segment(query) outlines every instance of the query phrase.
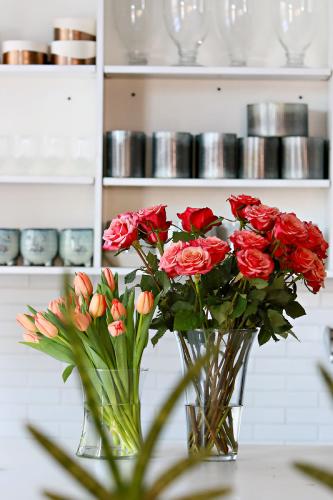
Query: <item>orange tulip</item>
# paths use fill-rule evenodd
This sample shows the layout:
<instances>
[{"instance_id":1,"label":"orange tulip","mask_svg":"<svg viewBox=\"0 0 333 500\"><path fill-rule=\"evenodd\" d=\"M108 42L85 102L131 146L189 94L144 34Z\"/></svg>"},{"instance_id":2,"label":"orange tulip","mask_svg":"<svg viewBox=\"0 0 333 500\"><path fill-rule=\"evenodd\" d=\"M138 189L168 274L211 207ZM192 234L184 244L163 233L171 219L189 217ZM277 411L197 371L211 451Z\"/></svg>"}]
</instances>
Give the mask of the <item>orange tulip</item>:
<instances>
[{"instance_id":1,"label":"orange tulip","mask_svg":"<svg viewBox=\"0 0 333 500\"><path fill-rule=\"evenodd\" d=\"M113 337L117 337L121 335L126 333L126 329L125 325L123 321L119 320L120 321L116 321L108 325L108 330L111 336Z\"/></svg>"},{"instance_id":2,"label":"orange tulip","mask_svg":"<svg viewBox=\"0 0 333 500\"><path fill-rule=\"evenodd\" d=\"M111 314L114 320L116 321L121 319L122 318L127 316L127 312L126 309L122 303L117 299L113 299L112 302L111 310Z\"/></svg>"},{"instance_id":3,"label":"orange tulip","mask_svg":"<svg viewBox=\"0 0 333 500\"><path fill-rule=\"evenodd\" d=\"M29 315L23 314L19 314L18 316L17 314L16 320L25 330L32 333L36 333L37 331L36 325L34 323L34 317Z\"/></svg>"},{"instance_id":4,"label":"orange tulip","mask_svg":"<svg viewBox=\"0 0 333 500\"><path fill-rule=\"evenodd\" d=\"M34 343L39 343L39 339L37 334L29 331L27 331L23 334L23 338L25 342Z\"/></svg>"},{"instance_id":5,"label":"orange tulip","mask_svg":"<svg viewBox=\"0 0 333 500\"><path fill-rule=\"evenodd\" d=\"M104 315L106 311L107 306L105 298L102 294L94 294L92 298L89 307L89 312L91 316L95 319Z\"/></svg>"},{"instance_id":6,"label":"orange tulip","mask_svg":"<svg viewBox=\"0 0 333 500\"><path fill-rule=\"evenodd\" d=\"M85 314L78 310L77 309L74 313L73 317L73 321L77 329L82 332L86 332L91 323L92 319L88 312L86 313Z\"/></svg>"},{"instance_id":7,"label":"orange tulip","mask_svg":"<svg viewBox=\"0 0 333 500\"><path fill-rule=\"evenodd\" d=\"M113 291L114 293L116 286L115 279L111 269L107 268L106 267L103 271L103 274L108 285L112 293Z\"/></svg>"},{"instance_id":8,"label":"orange tulip","mask_svg":"<svg viewBox=\"0 0 333 500\"><path fill-rule=\"evenodd\" d=\"M154 306L154 296L152 292L148 291L143 291L145 292L141 292L138 298L136 305L136 309L139 314L147 315L151 312Z\"/></svg>"},{"instance_id":9,"label":"orange tulip","mask_svg":"<svg viewBox=\"0 0 333 500\"><path fill-rule=\"evenodd\" d=\"M80 272L76 274L74 281L74 288L76 295L81 296L81 295L86 298L87 298L91 295L93 291L93 287L92 283L90 279L85 273L81 272Z\"/></svg>"},{"instance_id":10,"label":"orange tulip","mask_svg":"<svg viewBox=\"0 0 333 500\"><path fill-rule=\"evenodd\" d=\"M54 300L49 303L48 308L60 321L64 321L65 319L65 317L61 310L59 306L61 305L65 305L65 299L62 297L59 298Z\"/></svg>"},{"instance_id":11,"label":"orange tulip","mask_svg":"<svg viewBox=\"0 0 333 500\"><path fill-rule=\"evenodd\" d=\"M38 332L49 338L53 338L57 336L58 334L58 330L55 325L54 326L51 322L44 318L43 314L39 312L36 316L35 319L35 324L37 328Z\"/></svg>"}]
</instances>

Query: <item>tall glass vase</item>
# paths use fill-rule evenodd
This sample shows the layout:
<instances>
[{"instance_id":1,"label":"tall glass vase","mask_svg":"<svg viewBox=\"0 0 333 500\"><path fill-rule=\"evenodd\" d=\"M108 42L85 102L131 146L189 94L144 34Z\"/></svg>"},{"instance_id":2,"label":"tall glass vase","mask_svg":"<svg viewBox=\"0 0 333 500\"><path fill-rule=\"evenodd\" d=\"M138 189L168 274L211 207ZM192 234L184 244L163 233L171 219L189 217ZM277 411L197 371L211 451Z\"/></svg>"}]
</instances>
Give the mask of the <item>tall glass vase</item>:
<instances>
[{"instance_id":1,"label":"tall glass vase","mask_svg":"<svg viewBox=\"0 0 333 500\"><path fill-rule=\"evenodd\" d=\"M238 443L241 420L246 374L249 355L257 330L243 330L223 331L215 330L207 331L198 330L185 333L176 333L184 371L190 368L197 359L205 354L209 350L213 350L209 361L189 388L186 394L186 412L188 443L188 450L190 454L199 452L204 449L209 453L207 460L216 461L232 461L237 459L238 451Z\"/></svg>"},{"instance_id":2,"label":"tall glass vase","mask_svg":"<svg viewBox=\"0 0 333 500\"><path fill-rule=\"evenodd\" d=\"M142 438L140 408L140 393L139 389L140 379L144 378L146 371L126 370L111 370L98 369L89 371L89 377L93 385L98 405L100 420L108 436L114 457L118 459L128 459L136 456L142 444ZM89 458L105 458L105 454L100 437L96 431L91 413L87 405L87 398L83 390L84 404L84 417L81 438L77 452L77 456Z\"/></svg>"}]
</instances>

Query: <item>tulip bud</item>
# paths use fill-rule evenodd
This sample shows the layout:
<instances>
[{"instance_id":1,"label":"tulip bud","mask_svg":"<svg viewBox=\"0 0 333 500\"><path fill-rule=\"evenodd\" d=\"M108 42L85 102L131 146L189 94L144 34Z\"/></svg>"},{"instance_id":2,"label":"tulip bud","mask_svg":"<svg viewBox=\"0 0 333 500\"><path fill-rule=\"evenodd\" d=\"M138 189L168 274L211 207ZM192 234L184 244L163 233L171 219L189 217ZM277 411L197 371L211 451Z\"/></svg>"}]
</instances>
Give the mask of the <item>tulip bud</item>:
<instances>
[{"instance_id":1,"label":"tulip bud","mask_svg":"<svg viewBox=\"0 0 333 500\"><path fill-rule=\"evenodd\" d=\"M36 316L35 319L35 324L37 328L38 331L45 336L49 338L53 338L57 336L58 334L58 329L51 322L44 318L43 314L39 312Z\"/></svg>"},{"instance_id":2,"label":"tulip bud","mask_svg":"<svg viewBox=\"0 0 333 500\"><path fill-rule=\"evenodd\" d=\"M32 333L36 333L37 331L36 325L35 325L34 321L34 317L29 315L23 314L19 314L18 316L17 314L16 320L25 330Z\"/></svg>"},{"instance_id":3,"label":"tulip bud","mask_svg":"<svg viewBox=\"0 0 333 500\"><path fill-rule=\"evenodd\" d=\"M86 332L91 323L91 318L88 312L86 313L85 314L78 310L77 309L74 313L73 317L73 321L77 329L82 332Z\"/></svg>"},{"instance_id":4,"label":"tulip bud","mask_svg":"<svg viewBox=\"0 0 333 500\"><path fill-rule=\"evenodd\" d=\"M113 291L114 293L116 286L115 279L111 269L107 268L106 267L103 271L103 274L106 281L112 293Z\"/></svg>"},{"instance_id":5,"label":"tulip bud","mask_svg":"<svg viewBox=\"0 0 333 500\"><path fill-rule=\"evenodd\" d=\"M111 336L113 337L117 337L121 335L126 333L126 329L125 325L123 321L119 320L120 321L116 321L108 325L108 330Z\"/></svg>"},{"instance_id":6,"label":"tulip bud","mask_svg":"<svg viewBox=\"0 0 333 500\"><path fill-rule=\"evenodd\" d=\"M92 283L90 279L85 273L81 272L80 272L76 274L74 281L74 288L76 295L81 296L81 295L85 297L85 298L89 297L92 293L93 291L93 287Z\"/></svg>"},{"instance_id":7,"label":"tulip bud","mask_svg":"<svg viewBox=\"0 0 333 500\"><path fill-rule=\"evenodd\" d=\"M32 343L39 343L39 339L37 334L29 331L27 331L23 334L23 338L25 342Z\"/></svg>"},{"instance_id":8,"label":"tulip bud","mask_svg":"<svg viewBox=\"0 0 333 500\"><path fill-rule=\"evenodd\" d=\"M65 320L64 314L62 312L59 306L61 305L65 305L65 301L64 298L60 297L60 298L54 300L49 303L48 308L60 321L64 322Z\"/></svg>"},{"instance_id":9,"label":"tulip bud","mask_svg":"<svg viewBox=\"0 0 333 500\"><path fill-rule=\"evenodd\" d=\"M91 316L95 319L104 315L106 311L107 304L106 303L105 297L101 294L94 294L92 298L89 307L89 312Z\"/></svg>"},{"instance_id":10,"label":"tulip bud","mask_svg":"<svg viewBox=\"0 0 333 500\"><path fill-rule=\"evenodd\" d=\"M127 317L127 313L126 309L122 303L117 299L113 299L112 302L111 310L111 314L113 318L115 321L119 320L123 317Z\"/></svg>"},{"instance_id":11,"label":"tulip bud","mask_svg":"<svg viewBox=\"0 0 333 500\"><path fill-rule=\"evenodd\" d=\"M136 305L136 309L139 314L147 315L151 312L154 306L154 296L152 292L148 291L143 291L145 292L141 292L138 298Z\"/></svg>"}]
</instances>

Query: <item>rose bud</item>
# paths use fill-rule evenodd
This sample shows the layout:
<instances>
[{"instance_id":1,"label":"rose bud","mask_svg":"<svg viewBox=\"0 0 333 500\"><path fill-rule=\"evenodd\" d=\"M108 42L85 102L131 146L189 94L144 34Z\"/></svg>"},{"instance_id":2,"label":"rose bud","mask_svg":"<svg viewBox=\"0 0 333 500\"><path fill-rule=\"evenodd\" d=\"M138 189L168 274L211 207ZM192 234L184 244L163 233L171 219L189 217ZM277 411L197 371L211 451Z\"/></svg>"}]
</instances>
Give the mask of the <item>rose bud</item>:
<instances>
[{"instance_id":1,"label":"rose bud","mask_svg":"<svg viewBox=\"0 0 333 500\"><path fill-rule=\"evenodd\" d=\"M111 314L114 320L116 321L121 319L122 318L127 316L127 312L126 309L122 303L117 299L113 299L112 302L111 310Z\"/></svg>"},{"instance_id":2,"label":"rose bud","mask_svg":"<svg viewBox=\"0 0 333 500\"><path fill-rule=\"evenodd\" d=\"M114 293L116 286L115 279L111 269L107 268L106 267L103 271L103 274L106 281L112 293L113 291Z\"/></svg>"},{"instance_id":3,"label":"rose bud","mask_svg":"<svg viewBox=\"0 0 333 500\"><path fill-rule=\"evenodd\" d=\"M154 296L152 292L148 291L143 291L145 292L141 292L138 298L136 305L136 309L139 314L143 314L144 315L149 314L152 310L154 306Z\"/></svg>"},{"instance_id":4,"label":"rose bud","mask_svg":"<svg viewBox=\"0 0 333 500\"><path fill-rule=\"evenodd\" d=\"M51 322L44 318L43 314L39 312L36 316L35 319L35 324L39 332L45 336L49 338L53 338L57 336L58 334L58 329Z\"/></svg>"},{"instance_id":5,"label":"rose bud","mask_svg":"<svg viewBox=\"0 0 333 500\"><path fill-rule=\"evenodd\" d=\"M78 310L76 310L73 316L73 320L74 324L79 331L84 332L88 329L90 325L92 320L91 317L88 312L86 313L85 314Z\"/></svg>"},{"instance_id":6,"label":"rose bud","mask_svg":"<svg viewBox=\"0 0 333 500\"><path fill-rule=\"evenodd\" d=\"M23 328L29 332L34 333L38 332L37 331L36 325L35 325L33 316L28 315L24 314L19 314L18 316L17 314L16 320Z\"/></svg>"},{"instance_id":7,"label":"rose bud","mask_svg":"<svg viewBox=\"0 0 333 500\"><path fill-rule=\"evenodd\" d=\"M26 331L23 335L23 339L25 342L32 343L39 343L39 339L37 334L29 331Z\"/></svg>"},{"instance_id":8,"label":"rose bud","mask_svg":"<svg viewBox=\"0 0 333 500\"><path fill-rule=\"evenodd\" d=\"M92 283L90 279L85 273L81 272L80 272L76 274L74 281L74 288L76 295L81 296L81 295L86 298L90 296L91 295L93 291L93 287Z\"/></svg>"},{"instance_id":9,"label":"rose bud","mask_svg":"<svg viewBox=\"0 0 333 500\"><path fill-rule=\"evenodd\" d=\"M65 305L65 299L61 297L59 298L54 300L49 303L48 308L60 321L65 321L65 319L64 315L60 309L59 305Z\"/></svg>"},{"instance_id":10,"label":"rose bud","mask_svg":"<svg viewBox=\"0 0 333 500\"><path fill-rule=\"evenodd\" d=\"M89 312L91 316L95 319L104 315L106 311L107 306L105 298L102 294L94 294L92 298L89 307Z\"/></svg>"},{"instance_id":11,"label":"rose bud","mask_svg":"<svg viewBox=\"0 0 333 500\"><path fill-rule=\"evenodd\" d=\"M121 335L126 333L126 329L125 325L123 321L119 320L120 321L116 321L108 325L108 330L111 336L113 337L117 337Z\"/></svg>"}]
</instances>

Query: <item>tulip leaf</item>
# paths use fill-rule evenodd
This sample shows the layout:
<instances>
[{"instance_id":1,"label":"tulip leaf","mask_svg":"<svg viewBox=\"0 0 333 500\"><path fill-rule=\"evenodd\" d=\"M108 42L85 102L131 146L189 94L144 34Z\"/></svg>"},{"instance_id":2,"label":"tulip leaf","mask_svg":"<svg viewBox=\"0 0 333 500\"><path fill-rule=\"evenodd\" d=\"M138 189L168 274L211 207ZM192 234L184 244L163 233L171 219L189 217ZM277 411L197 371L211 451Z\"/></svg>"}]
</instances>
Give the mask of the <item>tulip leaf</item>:
<instances>
[{"instance_id":1,"label":"tulip leaf","mask_svg":"<svg viewBox=\"0 0 333 500\"><path fill-rule=\"evenodd\" d=\"M302 463L295 463L295 467L302 472L313 479L318 480L322 484L332 490L333 490L333 473L327 470L322 469L308 464Z\"/></svg>"},{"instance_id":2,"label":"tulip leaf","mask_svg":"<svg viewBox=\"0 0 333 500\"><path fill-rule=\"evenodd\" d=\"M217 499L231 492L229 488L219 488L221 489L216 488L216 489L204 491L200 493L195 494L195 493L179 497L177 497L171 500L210 500Z\"/></svg>"},{"instance_id":3,"label":"tulip leaf","mask_svg":"<svg viewBox=\"0 0 333 500\"><path fill-rule=\"evenodd\" d=\"M26 345L34 349L49 355L59 361L69 364L73 364L73 357L71 351L67 348L55 342L54 340L43 337L38 343L20 342L21 344Z\"/></svg>"},{"instance_id":4,"label":"tulip leaf","mask_svg":"<svg viewBox=\"0 0 333 500\"><path fill-rule=\"evenodd\" d=\"M62 378L64 382L66 382L72 373L75 367L75 365L73 364L69 365L64 369L64 370L62 374Z\"/></svg>"},{"instance_id":5,"label":"tulip leaf","mask_svg":"<svg viewBox=\"0 0 333 500\"><path fill-rule=\"evenodd\" d=\"M50 500L73 500L75 499L66 496L66 497L60 494L55 493L48 491L44 491L44 496L48 498Z\"/></svg>"}]
</instances>

